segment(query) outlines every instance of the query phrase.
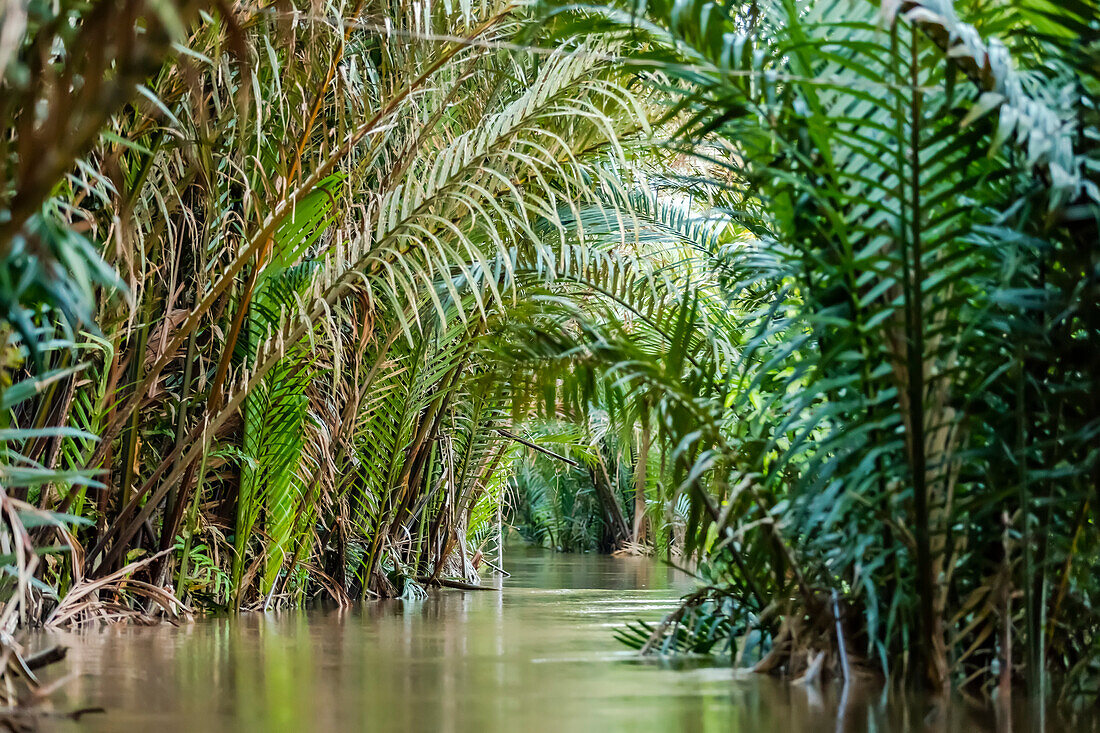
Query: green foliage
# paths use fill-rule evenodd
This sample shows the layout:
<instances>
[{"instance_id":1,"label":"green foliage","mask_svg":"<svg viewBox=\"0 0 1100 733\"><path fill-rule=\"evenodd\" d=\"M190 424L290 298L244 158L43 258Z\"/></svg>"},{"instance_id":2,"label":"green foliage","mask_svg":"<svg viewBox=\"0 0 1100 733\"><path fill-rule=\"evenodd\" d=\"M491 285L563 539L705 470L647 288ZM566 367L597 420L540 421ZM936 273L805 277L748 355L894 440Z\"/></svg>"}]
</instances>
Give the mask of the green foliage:
<instances>
[{"instance_id":1,"label":"green foliage","mask_svg":"<svg viewBox=\"0 0 1100 733\"><path fill-rule=\"evenodd\" d=\"M1100 167L1096 3L780 0L730 6L702 0L527 8L493 2L402 6L340 0L289 3L295 14L241 6L225 17L188 2L74 5L62 23L37 6L16 43L0 39L3 186L0 196L0 305L14 351L5 357L4 487L48 510L94 519L60 585L138 574L149 589L177 575L181 592L212 606L266 607L326 592L335 598L405 595L446 577L472 582L498 533L502 501L533 540L564 550L639 546L700 562L703 584L664 625L629 627L622 638L649 651L727 654L796 675L817 651L837 674L843 658L933 686L992 696L1000 672L1024 682L1036 702L1058 693L1074 704L1094 697L1100 625L1097 568L1100 300L1096 253ZM37 73L32 52L56 47L58 74ZM94 31L110 35L85 58L73 52ZM33 168L51 130L57 150Z\"/></svg>"},{"instance_id":2,"label":"green foliage","mask_svg":"<svg viewBox=\"0 0 1100 733\"><path fill-rule=\"evenodd\" d=\"M606 46L569 45L542 58L500 51L529 23L524 9L495 2L403 9L363 2L298 3L296 11L183 3L135 3L118 8L104 2L81 6L53 24L39 12L19 19L24 35L0 50L15 95L4 96L0 160L22 188L0 192L9 219L0 220L0 251L23 262L0 289L25 348L50 353L34 371L52 381L20 423L79 429L38 441L28 463L50 456L43 485L93 474L103 479L94 492L35 489L34 501L96 520L77 537L86 549L62 584L130 577L159 589L177 577L177 591L202 605L262 608L326 592L338 599L396 594L447 575L476 582L477 565L500 534L499 509L518 449L499 432L512 424L508 375L488 346L509 323L539 309L527 299L554 276L557 251L544 233L566 230L559 213L593 202L596 162L623 158L618 133L648 126L641 103L615 79ZM46 149L41 131L25 124L35 104L53 120L52 98L73 94L74 137L56 141L43 181L31 178L29 151ZM115 69L88 82L111 99L88 99L69 75L35 77L34 48L54 43L59 70ZM105 336L89 336L71 356L55 353L36 329L45 324L90 329L94 321ZM25 198L43 200L53 238L31 248L36 220L24 215ZM104 45L78 60L75 50L93 31L129 12ZM89 361L79 382L67 370L77 352ZM122 44L134 26L147 30L133 45ZM422 37L425 31L454 36L453 43ZM387 17L385 34L369 21Z\"/></svg>"},{"instance_id":3,"label":"green foliage","mask_svg":"<svg viewBox=\"0 0 1100 733\"><path fill-rule=\"evenodd\" d=\"M1087 548L1096 495L1097 384L1088 363L1100 348L1095 261L1097 207L1095 43L1091 3L1060 10L1024 5L972 12L978 26L965 25L950 3L775 2L725 6L700 2L550 9L560 35L599 28L629 44L634 68L668 96L669 148L694 156L693 168L665 188L665 201L684 201L698 223L724 221L734 231L675 255L640 236L634 253L578 269L578 281L604 296L605 313L590 304L531 337L523 355L544 370L532 376L532 395L554 383L560 401L584 409L602 390L620 393L602 401L622 424L633 425L644 409L654 416L666 473L665 503L688 497L685 549L726 570L715 583L736 599L729 634L751 616L771 619L761 631L799 644L775 644L768 668L797 673L808 649L828 651L838 674L839 626L847 626L846 651L870 665L941 688L953 682L990 695L998 668L1026 669L1033 700L1051 690L1047 670L1062 675L1089 665L1095 641L1094 590L1071 582L1076 568L1091 575L1097 559ZM1080 604L1070 624L1065 603Z\"/></svg>"},{"instance_id":4,"label":"green foliage","mask_svg":"<svg viewBox=\"0 0 1100 733\"><path fill-rule=\"evenodd\" d=\"M35 396L56 382L70 378L79 368L53 372L5 385L0 393L0 535L0 622L11 625L17 617L22 622L44 599L56 599L56 589L41 578L54 580L53 573L43 572L39 565L40 557L64 555L71 551L69 528L90 524L81 517L58 512L44 511L11 494L26 495L29 489L49 485L102 487L87 472L58 470L44 465L28 456L27 448L44 439L78 438L95 440L95 436L67 427L23 428L13 418L20 409L33 402ZM7 369L0 369L0 379L9 382ZM8 347L8 359L14 356Z\"/></svg>"},{"instance_id":5,"label":"green foliage","mask_svg":"<svg viewBox=\"0 0 1100 733\"><path fill-rule=\"evenodd\" d=\"M607 548L605 537L607 531L595 490L587 474L568 467L562 468L551 459L540 457L521 462L513 480L516 496L510 507L509 521L527 541L562 552L587 552Z\"/></svg>"}]
</instances>

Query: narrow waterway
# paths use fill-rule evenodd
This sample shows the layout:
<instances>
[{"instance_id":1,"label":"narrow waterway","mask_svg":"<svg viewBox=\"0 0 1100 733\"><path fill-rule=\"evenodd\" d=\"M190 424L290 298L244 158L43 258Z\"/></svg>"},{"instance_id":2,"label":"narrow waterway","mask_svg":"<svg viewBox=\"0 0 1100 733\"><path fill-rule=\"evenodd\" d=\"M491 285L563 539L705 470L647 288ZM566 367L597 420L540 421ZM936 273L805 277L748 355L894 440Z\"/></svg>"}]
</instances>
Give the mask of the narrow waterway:
<instances>
[{"instance_id":1,"label":"narrow waterway","mask_svg":"<svg viewBox=\"0 0 1100 733\"><path fill-rule=\"evenodd\" d=\"M52 632L51 636L70 647L65 671L74 675L55 699L60 711L99 705L106 712L84 716L79 722L48 723L61 730L221 733L231 731L513 731L523 733L578 731L797 731L877 729L875 712L861 700L849 700L849 711L838 721L836 696L761 677L737 679L727 666L675 666L640 660L612 637L613 628L635 618L660 619L691 584L683 575L649 559L555 554L520 548L505 557L510 576L501 592L441 590L422 602L380 601L344 610L319 610L204 620L180 627L121 627L81 632Z\"/></svg>"}]
</instances>

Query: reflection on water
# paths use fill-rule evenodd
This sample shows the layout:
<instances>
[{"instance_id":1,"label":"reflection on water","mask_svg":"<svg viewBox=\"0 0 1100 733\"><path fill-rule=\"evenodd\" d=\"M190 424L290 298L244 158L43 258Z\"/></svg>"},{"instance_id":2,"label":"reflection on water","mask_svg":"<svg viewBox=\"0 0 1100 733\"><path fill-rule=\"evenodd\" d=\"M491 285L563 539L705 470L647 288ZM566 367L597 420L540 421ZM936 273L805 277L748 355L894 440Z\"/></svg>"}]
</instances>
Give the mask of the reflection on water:
<instances>
[{"instance_id":1,"label":"reflection on water","mask_svg":"<svg viewBox=\"0 0 1100 733\"><path fill-rule=\"evenodd\" d=\"M57 698L60 710L102 705L108 712L57 726L62 730L174 732L357 730L382 731L555 731L638 731L645 730L722 731L921 730L921 713L896 704L885 710L853 691L840 717L836 690L816 692L758 676L737 679L729 668L672 666L642 662L612 638L612 628L634 618L659 619L691 583L680 574L646 559L551 554L520 548L505 557L512 575L502 592L441 591L422 602L378 601L347 610L319 610L205 620L184 627L116 628L89 632L49 634L69 646L68 671L76 675ZM975 730L958 720L949 729Z\"/></svg>"}]
</instances>

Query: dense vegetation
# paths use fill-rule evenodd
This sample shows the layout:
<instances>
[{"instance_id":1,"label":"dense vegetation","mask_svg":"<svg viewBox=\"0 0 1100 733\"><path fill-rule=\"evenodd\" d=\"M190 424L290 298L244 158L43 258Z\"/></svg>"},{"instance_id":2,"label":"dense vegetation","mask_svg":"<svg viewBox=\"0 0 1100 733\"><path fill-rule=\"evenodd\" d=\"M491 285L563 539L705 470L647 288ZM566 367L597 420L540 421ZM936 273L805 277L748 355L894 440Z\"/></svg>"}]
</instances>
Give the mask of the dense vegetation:
<instances>
[{"instance_id":1,"label":"dense vegetation","mask_svg":"<svg viewBox=\"0 0 1100 733\"><path fill-rule=\"evenodd\" d=\"M1100 550L1095 515L1100 496L1100 245L1100 9L1094 0L997 2L777 0L730 6L702 0L597 5L328 2L73 2L9 4L0 19L0 237L2 320L4 623L78 624L199 609L255 609L328 597L416 596L433 583L472 583L499 543L504 505L529 536L555 547L656 552L698 562L702 585L665 624L626 634L648 651L729 650L737 663L794 675L818 667L845 679L865 671L1004 702L1014 687L1085 710L1100 685Z\"/></svg>"}]
</instances>

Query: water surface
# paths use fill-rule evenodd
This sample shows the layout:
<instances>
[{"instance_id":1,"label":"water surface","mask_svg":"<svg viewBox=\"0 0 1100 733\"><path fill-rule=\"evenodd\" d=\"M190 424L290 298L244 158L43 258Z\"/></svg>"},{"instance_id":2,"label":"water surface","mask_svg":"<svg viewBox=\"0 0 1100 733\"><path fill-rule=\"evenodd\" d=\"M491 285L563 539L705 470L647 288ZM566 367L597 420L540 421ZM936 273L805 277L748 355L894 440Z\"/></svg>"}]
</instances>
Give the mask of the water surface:
<instances>
[{"instance_id":1,"label":"water surface","mask_svg":"<svg viewBox=\"0 0 1100 733\"><path fill-rule=\"evenodd\" d=\"M743 680L723 665L686 667L641 661L611 636L614 628L634 618L659 620L691 584L689 578L650 559L554 554L520 548L504 556L511 575L500 592L443 590L420 602L387 601L362 604L349 610L323 609L202 620L185 626L127 627L50 634L70 648L66 667L75 676L56 698L59 710L101 705L107 712L83 717L79 723L50 723L61 730L222 733L232 731L392 731L557 733L564 731L742 731L893 730L861 699L849 699L844 716L838 716L836 691L819 692L758 676Z\"/></svg>"}]
</instances>

